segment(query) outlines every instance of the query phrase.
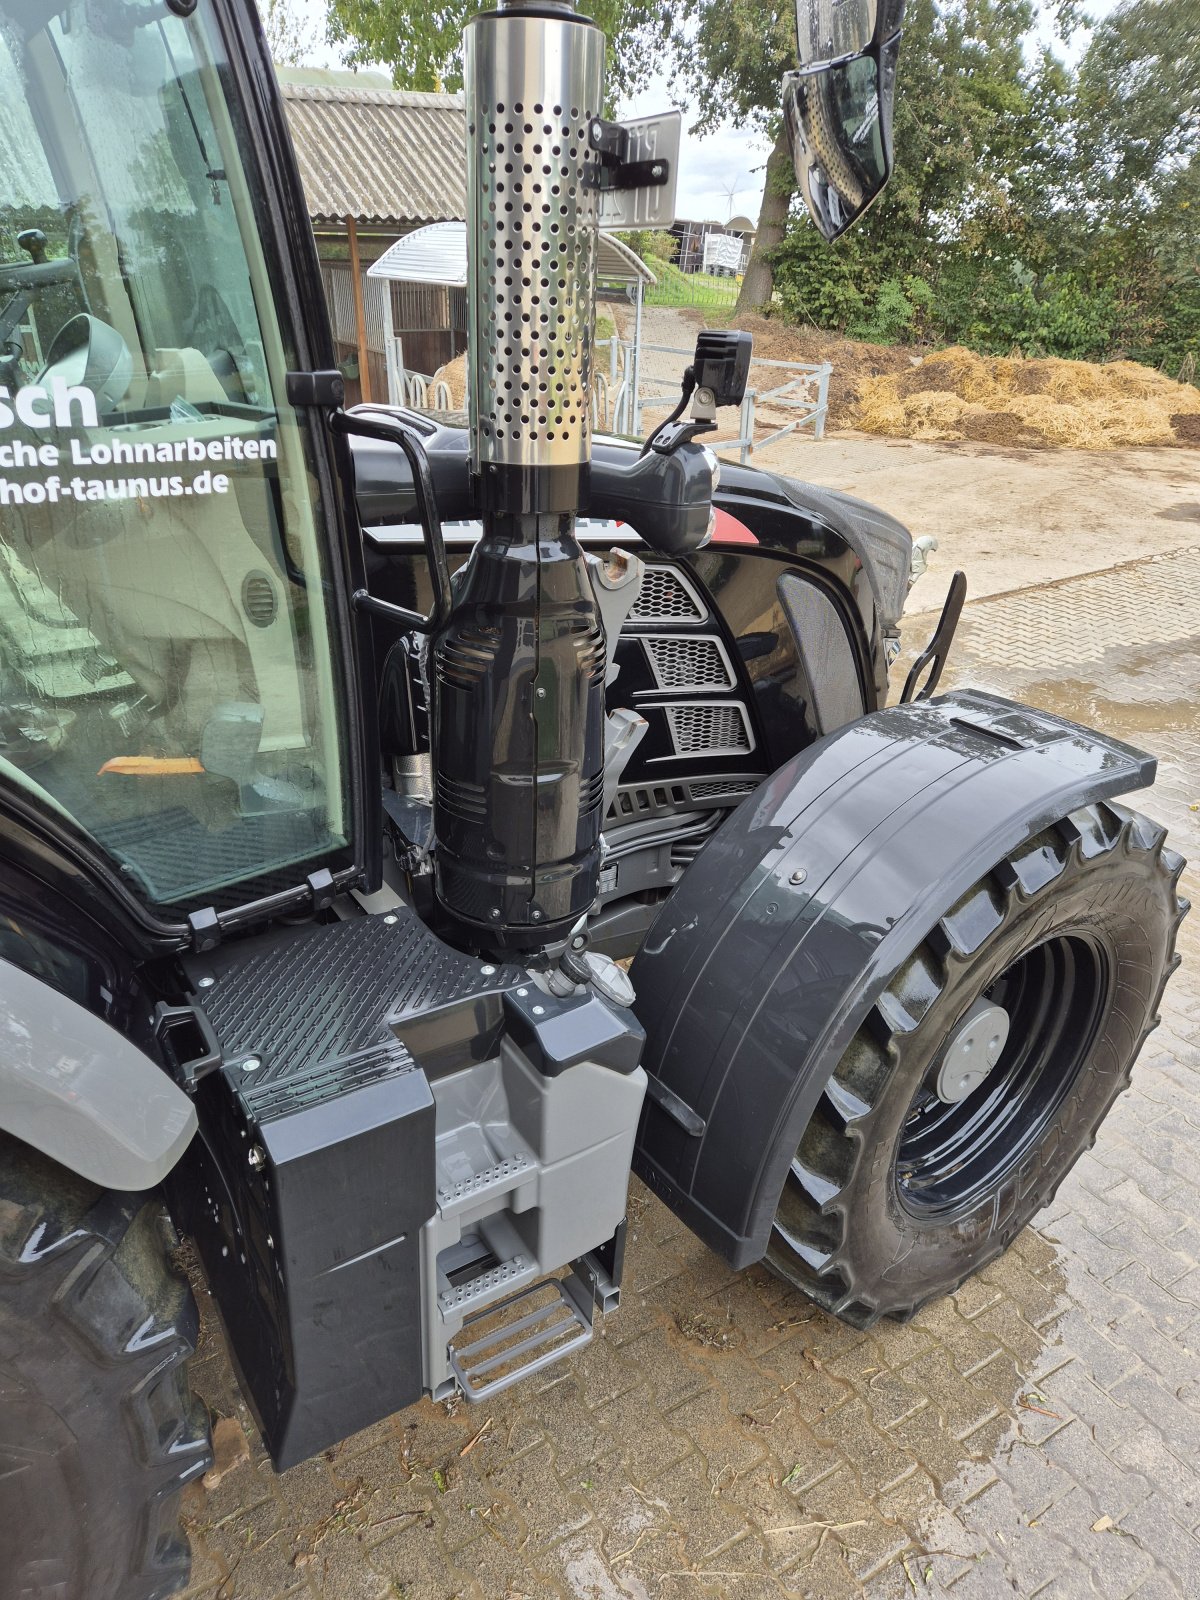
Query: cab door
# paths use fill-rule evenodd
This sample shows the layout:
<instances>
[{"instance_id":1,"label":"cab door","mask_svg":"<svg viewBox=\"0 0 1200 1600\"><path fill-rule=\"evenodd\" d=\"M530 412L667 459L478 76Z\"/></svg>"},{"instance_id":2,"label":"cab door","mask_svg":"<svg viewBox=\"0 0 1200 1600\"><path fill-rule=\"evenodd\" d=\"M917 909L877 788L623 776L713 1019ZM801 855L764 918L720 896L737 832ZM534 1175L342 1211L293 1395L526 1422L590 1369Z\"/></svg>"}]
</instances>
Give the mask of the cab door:
<instances>
[{"instance_id":1,"label":"cab door","mask_svg":"<svg viewBox=\"0 0 1200 1600\"><path fill-rule=\"evenodd\" d=\"M0 478L0 787L81 834L155 917L227 912L269 896L302 898L313 874L370 878L378 850L377 756L348 596L361 583L359 539L350 536L344 470L319 407L336 401L330 338L311 236L272 71L253 8L216 0L74 0L62 6L0 0Z\"/></svg>"}]
</instances>

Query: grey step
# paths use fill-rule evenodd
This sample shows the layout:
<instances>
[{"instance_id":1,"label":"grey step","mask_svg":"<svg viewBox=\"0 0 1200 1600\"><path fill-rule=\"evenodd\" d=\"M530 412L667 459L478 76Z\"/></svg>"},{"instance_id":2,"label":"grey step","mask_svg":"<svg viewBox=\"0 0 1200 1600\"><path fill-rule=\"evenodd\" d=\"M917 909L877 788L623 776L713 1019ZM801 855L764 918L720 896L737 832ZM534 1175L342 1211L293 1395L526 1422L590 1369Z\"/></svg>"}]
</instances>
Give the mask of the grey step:
<instances>
[{"instance_id":1,"label":"grey step","mask_svg":"<svg viewBox=\"0 0 1200 1600\"><path fill-rule=\"evenodd\" d=\"M564 1358L591 1341L594 1326L558 1279L543 1280L468 1319L448 1351L449 1364L464 1394L472 1401L488 1398Z\"/></svg>"},{"instance_id":2,"label":"grey step","mask_svg":"<svg viewBox=\"0 0 1200 1600\"><path fill-rule=\"evenodd\" d=\"M530 1257L518 1253L500 1262L469 1281L441 1290L438 1295L438 1304L444 1318L456 1318L476 1307L487 1306L498 1295L527 1283L537 1272L537 1265Z\"/></svg>"},{"instance_id":3,"label":"grey step","mask_svg":"<svg viewBox=\"0 0 1200 1600\"><path fill-rule=\"evenodd\" d=\"M528 1152L518 1150L462 1177L455 1177L447 1170L439 1150L436 1193L438 1206L443 1215L450 1215L485 1198L498 1198L516 1188L536 1174L536 1164Z\"/></svg>"}]
</instances>

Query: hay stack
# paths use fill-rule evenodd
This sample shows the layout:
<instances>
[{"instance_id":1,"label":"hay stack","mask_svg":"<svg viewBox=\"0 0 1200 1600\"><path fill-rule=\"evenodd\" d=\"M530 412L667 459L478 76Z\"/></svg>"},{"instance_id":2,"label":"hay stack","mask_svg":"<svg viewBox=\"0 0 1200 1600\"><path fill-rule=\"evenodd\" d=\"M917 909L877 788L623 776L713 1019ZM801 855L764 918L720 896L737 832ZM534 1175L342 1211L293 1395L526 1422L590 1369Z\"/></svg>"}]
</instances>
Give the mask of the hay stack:
<instances>
[{"instance_id":1,"label":"hay stack","mask_svg":"<svg viewBox=\"0 0 1200 1600\"><path fill-rule=\"evenodd\" d=\"M970 439L995 443L1097 449L1194 441L1198 427L1190 419L1200 416L1200 389L1128 360L1101 365L1055 358L1039 360L982 357L960 347L952 347L928 357L909 371L864 378L854 422L863 430L890 436L933 440Z\"/></svg>"}]
</instances>

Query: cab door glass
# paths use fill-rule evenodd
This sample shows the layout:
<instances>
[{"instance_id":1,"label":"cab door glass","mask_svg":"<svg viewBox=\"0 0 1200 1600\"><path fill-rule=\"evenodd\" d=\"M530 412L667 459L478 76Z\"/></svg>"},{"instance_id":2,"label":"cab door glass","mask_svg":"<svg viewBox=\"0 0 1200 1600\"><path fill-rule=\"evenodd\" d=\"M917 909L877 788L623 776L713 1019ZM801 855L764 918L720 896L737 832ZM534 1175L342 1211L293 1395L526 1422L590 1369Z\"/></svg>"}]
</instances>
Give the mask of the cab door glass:
<instances>
[{"instance_id":1,"label":"cab door glass","mask_svg":"<svg viewBox=\"0 0 1200 1600\"><path fill-rule=\"evenodd\" d=\"M72 0L67 6L0 0L0 482L0 777L67 813L119 862L133 888L167 906L226 904L295 883L316 863L345 858L348 831L340 661L326 568L325 531L303 421L285 401L288 345L231 107L221 45L204 3L186 20L147 0Z\"/></svg>"}]
</instances>

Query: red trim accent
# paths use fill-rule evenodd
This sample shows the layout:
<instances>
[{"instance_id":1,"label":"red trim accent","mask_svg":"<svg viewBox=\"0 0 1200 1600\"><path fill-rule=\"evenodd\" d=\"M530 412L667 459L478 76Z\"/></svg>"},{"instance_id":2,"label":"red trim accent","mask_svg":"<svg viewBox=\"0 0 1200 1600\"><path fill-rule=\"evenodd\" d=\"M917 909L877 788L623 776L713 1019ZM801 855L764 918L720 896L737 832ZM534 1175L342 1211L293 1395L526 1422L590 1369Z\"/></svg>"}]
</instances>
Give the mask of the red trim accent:
<instances>
[{"instance_id":1,"label":"red trim accent","mask_svg":"<svg viewBox=\"0 0 1200 1600\"><path fill-rule=\"evenodd\" d=\"M719 508L716 511L716 525L711 544L725 544L758 545L760 542L757 537L746 525L726 511Z\"/></svg>"}]
</instances>

